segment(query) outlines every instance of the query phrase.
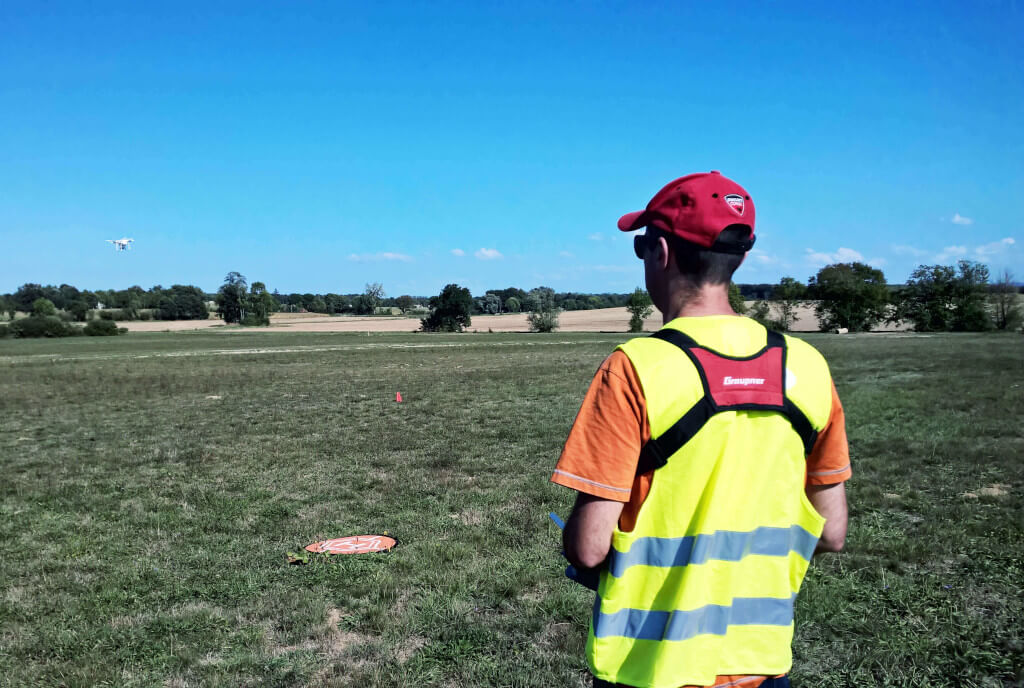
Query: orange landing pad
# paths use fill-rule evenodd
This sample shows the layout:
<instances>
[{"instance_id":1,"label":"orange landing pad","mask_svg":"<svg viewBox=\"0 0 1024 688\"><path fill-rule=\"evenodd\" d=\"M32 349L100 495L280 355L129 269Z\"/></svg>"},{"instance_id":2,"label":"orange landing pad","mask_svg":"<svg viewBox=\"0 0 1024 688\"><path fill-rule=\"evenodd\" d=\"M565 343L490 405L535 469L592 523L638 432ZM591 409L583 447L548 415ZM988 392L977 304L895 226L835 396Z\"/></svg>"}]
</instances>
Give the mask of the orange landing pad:
<instances>
[{"instance_id":1,"label":"orange landing pad","mask_svg":"<svg viewBox=\"0 0 1024 688\"><path fill-rule=\"evenodd\" d=\"M395 539L385 535L358 535L331 539L307 545L305 549L310 552L336 554L355 554L381 552L389 551L396 543Z\"/></svg>"}]
</instances>

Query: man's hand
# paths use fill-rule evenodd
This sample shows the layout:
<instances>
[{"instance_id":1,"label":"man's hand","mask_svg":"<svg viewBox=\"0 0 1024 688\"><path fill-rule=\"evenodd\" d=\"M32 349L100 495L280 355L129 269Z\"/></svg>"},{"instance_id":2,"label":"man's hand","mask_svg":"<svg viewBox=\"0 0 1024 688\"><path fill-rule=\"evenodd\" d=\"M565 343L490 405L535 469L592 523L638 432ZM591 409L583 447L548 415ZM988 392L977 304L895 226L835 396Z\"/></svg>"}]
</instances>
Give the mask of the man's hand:
<instances>
[{"instance_id":1,"label":"man's hand","mask_svg":"<svg viewBox=\"0 0 1024 688\"><path fill-rule=\"evenodd\" d=\"M819 514L827 519L820 539L815 550L815 554L826 552L839 552L843 547L847 530L848 515L844 481L836 484L818 486L814 485L807 486L806 491L808 498Z\"/></svg>"},{"instance_id":2,"label":"man's hand","mask_svg":"<svg viewBox=\"0 0 1024 688\"><path fill-rule=\"evenodd\" d=\"M622 502L603 499L582 493L578 493L576 502L563 531L563 545L567 560L579 569L588 569L597 567L604 562L610 550L612 535L624 505Z\"/></svg>"}]
</instances>

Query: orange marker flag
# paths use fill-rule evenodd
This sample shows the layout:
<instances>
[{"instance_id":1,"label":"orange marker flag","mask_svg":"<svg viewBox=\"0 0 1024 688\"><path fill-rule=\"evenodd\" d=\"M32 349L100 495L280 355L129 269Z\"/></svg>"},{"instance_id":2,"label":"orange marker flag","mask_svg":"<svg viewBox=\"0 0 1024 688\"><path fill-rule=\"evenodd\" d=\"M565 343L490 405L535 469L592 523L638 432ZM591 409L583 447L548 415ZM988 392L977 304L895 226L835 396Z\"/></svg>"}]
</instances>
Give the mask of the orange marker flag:
<instances>
[{"instance_id":1,"label":"orange marker flag","mask_svg":"<svg viewBox=\"0 0 1024 688\"><path fill-rule=\"evenodd\" d=\"M398 392L397 394L396 392L396 397L395 401L399 403L400 403L403 401L402 396L400 392Z\"/></svg>"}]
</instances>

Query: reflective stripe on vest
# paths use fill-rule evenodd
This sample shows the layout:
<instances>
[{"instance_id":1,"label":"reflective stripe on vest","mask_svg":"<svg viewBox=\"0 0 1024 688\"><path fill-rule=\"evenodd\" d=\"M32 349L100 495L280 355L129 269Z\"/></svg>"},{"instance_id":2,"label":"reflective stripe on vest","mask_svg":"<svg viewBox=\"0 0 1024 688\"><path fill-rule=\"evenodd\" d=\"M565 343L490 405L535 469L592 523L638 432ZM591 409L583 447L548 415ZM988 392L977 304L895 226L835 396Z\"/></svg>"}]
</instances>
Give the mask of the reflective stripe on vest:
<instances>
[{"instance_id":1,"label":"reflective stripe on vest","mask_svg":"<svg viewBox=\"0 0 1024 688\"><path fill-rule=\"evenodd\" d=\"M650 491L639 511L633 531L614 530L608 564L601 574L587 644L588 663L595 676L612 683L670 688L688 684L710 685L718 674L778 675L790 670L794 601L824 523L804 494L806 444L826 423L831 405L831 387L824 359L806 343L770 334L751 321L731 323L756 352L748 356L726 356L700 345L676 328L686 320L669 323L657 336L633 340L620 347L630 358L644 391L653 444L666 454L653 474ZM702 422L679 433L679 422L697 406L705 406ZM686 437L673 447L666 439ZM800 432L801 421L810 431Z\"/></svg>"}]
</instances>

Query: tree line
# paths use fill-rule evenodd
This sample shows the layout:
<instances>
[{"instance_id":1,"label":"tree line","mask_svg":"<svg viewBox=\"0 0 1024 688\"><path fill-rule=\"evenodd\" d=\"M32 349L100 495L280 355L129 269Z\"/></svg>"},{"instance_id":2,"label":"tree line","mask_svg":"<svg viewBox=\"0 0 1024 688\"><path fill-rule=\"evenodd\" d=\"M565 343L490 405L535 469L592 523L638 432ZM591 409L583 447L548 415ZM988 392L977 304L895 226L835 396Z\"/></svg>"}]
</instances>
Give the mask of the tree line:
<instances>
[{"instance_id":1,"label":"tree line","mask_svg":"<svg viewBox=\"0 0 1024 688\"><path fill-rule=\"evenodd\" d=\"M889 285L881 270L860 262L830 264L822 268L804 284L790 277L785 277L768 292L768 298L757 299L748 310L743 303L740 289L734 285L730 296L737 298L734 308L775 329L789 330L796 318L797 307L805 304L813 306L821 331L844 329L850 332L869 331L882 324L909 324L918 332L956 332L1019 329L1024 321L1020 295L1024 289L1014 281L1011 273L1005 270L993 283L988 266L974 261L961 260L955 265L918 265L904 285Z\"/></svg>"},{"instance_id":2,"label":"tree line","mask_svg":"<svg viewBox=\"0 0 1024 688\"><path fill-rule=\"evenodd\" d=\"M211 312L210 304L217 304L226 284L230 293L235 293L243 281L246 290L250 289L246 276L232 271L217 292L207 292L193 285L154 286L147 290L138 285L120 290L81 290L67 283L58 286L29 283L21 285L14 293L0 294L0 312L8 312L13 319L13 312L32 313L32 304L39 298L46 298L61 312L68 313L76 320L85 322L91 311L111 311L107 319L124 320L154 319L159 320L208 319ZM411 295L387 296L381 283L368 283L362 293L281 293L276 290L269 292L263 282L253 282L251 287L267 294L262 299L266 312L308 312L325 314L372 315L383 309L399 308L403 313L427 312L432 297ZM492 289L479 296L470 296L470 315L524 312L529 292L515 286L502 289ZM553 292L549 295L558 310L586 310L624 306L630 295L614 293ZM237 295L228 302L241 304L242 299ZM238 321L232 309L231 322Z\"/></svg>"},{"instance_id":3,"label":"tree line","mask_svg":"<svg viewBox=\"0 0 1024 688\"><path fill-rule=\"evenodd\" d=\"M641 288L629 293L558 292L543 286L527 291L520 288L490 289L475 298L467 288L450 283L435 297L404 295L389 298L381 283L368 283L360 294L271 293L262 281L251 282L239 272L230 272L215 294L190 285L156 286L146 290L136 285L123 290L80 290L68 284L57 286L26 283L13 293L0 295L0 308L12 321L16 311L38 315L40 298L53 306L53 316L65 320L208 319L212 304L224 322L251 325L269 325L269 315L279 311L366 315L397 309L404 314L422 313L421 328L427 331L462 331L475 315L526 312L531 330L547 333L557 328L559 311L625 307L631 314L630 331L641 332L643 320L650 312L650 299ZM1024 290L1007 270L993 282L987 265L962 259L955 265L918 265L904 285L887 285L883 271L862 263L837 263L823 267L804 284L789 276L774 284L730 284L730 302L735 310L778 330L790 330L801 305L813 305L822 332L843 328L851 332L868 331L884 323L909 323L919 332L1018 329L1023 321L1019 293Z\"/></svg>"}]
</instances>

